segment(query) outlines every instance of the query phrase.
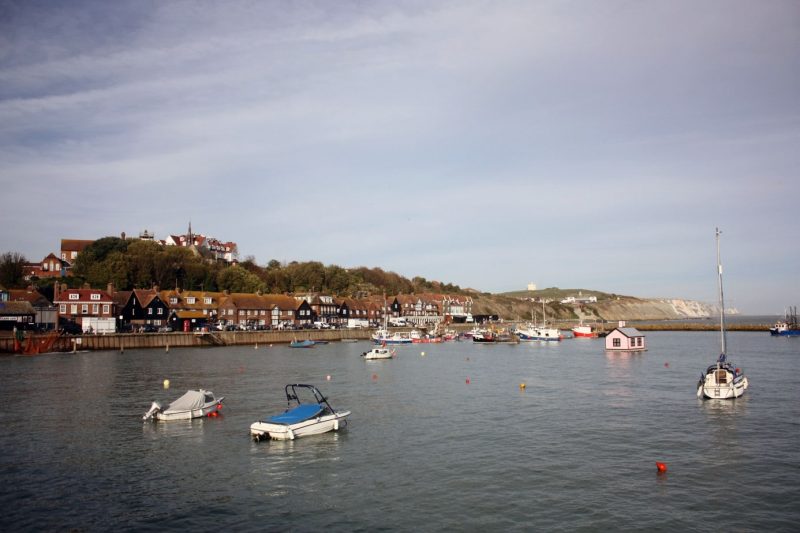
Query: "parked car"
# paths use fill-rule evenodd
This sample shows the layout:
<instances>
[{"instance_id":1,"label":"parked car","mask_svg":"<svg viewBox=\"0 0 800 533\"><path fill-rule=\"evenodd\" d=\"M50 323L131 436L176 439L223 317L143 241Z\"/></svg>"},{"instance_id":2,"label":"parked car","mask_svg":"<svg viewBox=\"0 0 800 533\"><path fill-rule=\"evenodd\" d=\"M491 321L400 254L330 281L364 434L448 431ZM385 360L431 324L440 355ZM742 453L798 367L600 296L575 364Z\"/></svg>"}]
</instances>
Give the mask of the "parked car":
<instances>
[{"instance_id":1,"label":"parked car","mask_svg":"<svg viewBox=\"0 0 800 533\"><path fill-rule=\"evenodd\" d=\"M154 333L158 332L158 328L155 326L151 324L145 324L145 325L141 327L140 331L143 333Z\"/></svg>"}]
</instances>

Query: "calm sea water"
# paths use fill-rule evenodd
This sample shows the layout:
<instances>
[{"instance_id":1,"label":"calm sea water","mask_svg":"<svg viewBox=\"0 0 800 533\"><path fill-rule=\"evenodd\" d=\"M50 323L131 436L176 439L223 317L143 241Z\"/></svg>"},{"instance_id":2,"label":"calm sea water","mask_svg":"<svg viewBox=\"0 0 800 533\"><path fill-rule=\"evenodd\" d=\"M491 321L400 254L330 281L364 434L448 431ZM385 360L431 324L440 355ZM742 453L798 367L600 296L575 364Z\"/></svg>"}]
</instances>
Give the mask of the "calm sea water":
<instances>
[{"instance_id":1,"label":"calm sea water","mask_svg":"<svg viewBox=\"0 0 800 533\"><path fill-rule=\"evenodd\" d=\"M638 355L605 354L602 340L572 339L557 344L483 345L460 343L400 347L394 361L364 361L360 356L367 344L331 344L304 351L275 346L112 352L0 358L0 506L0 529L7 531L76 530L228 530L373 531L588 530L797 531L800 523L800 360L800 339L773 338L765 333L729 333L730 358L748 374L751 386L744 398L726 402L697 400L694 387L701 370L715 359L719 340L714 333L648 332L649 351ZM251 442L248 432L250 422L284 408L283 386L291 381L317 384L336 408L353 410L347 430L286 442ZM143 424L140 419L152 400L170 401L190 388L204 387L226 397L223 417L185 422ZM655 460L668 464L667 474L657 474Z\"/></svg>"}]
</instances>

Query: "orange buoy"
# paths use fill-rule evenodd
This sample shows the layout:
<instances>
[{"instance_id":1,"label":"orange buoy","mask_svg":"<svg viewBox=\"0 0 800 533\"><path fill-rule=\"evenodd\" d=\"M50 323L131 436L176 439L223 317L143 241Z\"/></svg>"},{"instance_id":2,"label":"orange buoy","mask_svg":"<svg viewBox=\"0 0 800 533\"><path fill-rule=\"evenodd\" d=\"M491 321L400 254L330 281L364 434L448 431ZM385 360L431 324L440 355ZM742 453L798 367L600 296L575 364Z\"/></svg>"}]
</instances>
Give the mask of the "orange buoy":
<instances>
[{"instance_id":1,"label":"orange buoy","mask_svg":"<svg viewBox=\"0 0 800 533\"><path fill-rule=\"evenodd\" d=\"M665 463L656 461L656 464L658 473L663 473L667 472L667 466Z\"/></svg>"}]
</instances>

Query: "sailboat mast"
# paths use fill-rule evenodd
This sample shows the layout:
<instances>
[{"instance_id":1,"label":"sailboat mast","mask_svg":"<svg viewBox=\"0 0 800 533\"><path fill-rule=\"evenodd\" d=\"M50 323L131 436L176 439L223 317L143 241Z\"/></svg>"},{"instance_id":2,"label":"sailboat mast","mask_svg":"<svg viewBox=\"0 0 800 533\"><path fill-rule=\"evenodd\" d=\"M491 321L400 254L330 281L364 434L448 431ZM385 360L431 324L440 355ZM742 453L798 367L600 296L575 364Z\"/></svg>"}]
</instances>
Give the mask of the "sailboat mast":
<instances>
[{"instance_id":1,"label":"sailboat mast","mask_svg":"<svg viewBox=\"0 0 800 533\"><path fill-rule=\"evenodd\" d=\"M722 277L722 269L720 253L720 238L721 232L718 227L716 229L717 259L718 281L719 302L720 308L720 321L721 343L721 354L726 354L726 338L725 315L724 299Z\"/></svg>"}]
</instances>

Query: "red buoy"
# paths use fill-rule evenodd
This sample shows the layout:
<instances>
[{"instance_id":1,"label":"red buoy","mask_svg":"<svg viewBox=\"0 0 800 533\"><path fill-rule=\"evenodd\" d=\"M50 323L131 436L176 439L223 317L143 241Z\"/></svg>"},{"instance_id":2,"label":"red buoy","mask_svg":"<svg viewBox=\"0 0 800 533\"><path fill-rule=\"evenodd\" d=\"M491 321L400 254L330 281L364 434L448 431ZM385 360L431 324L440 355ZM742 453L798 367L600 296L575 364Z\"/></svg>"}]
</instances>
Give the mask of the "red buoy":
<instances>
[{"instance_id":1,"label":"red buoy","mask_svg":"<svg viewBox=\"0 0 800 533\"><path fill-rule=\"evenodd\" d=\"M669 366L669 364L670 363L666 362L665 361L664 366L668 368Z\"/></svg>"},{"instance_id":2,"label":"red buoy","mask_svg":"<svg viewBox=\"0 0 800 533\"><path fill-rule=\"evenodd\" d=\"M665 463L656 461L656 464L658 473L665 473L667 470L667 466Z\"/></svg>"},{"instance_id":3,"label":"red buoy","mask_svg":"<svg viewBox=\"0 0 800 533\"><path fill-rule=\"evenodd\" d=\"M468 376L466 379L466 384L470 384L470 379Z\"/></svg>"}]
</instances>

